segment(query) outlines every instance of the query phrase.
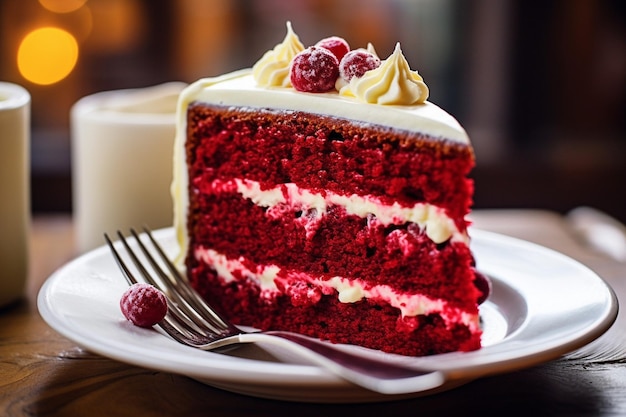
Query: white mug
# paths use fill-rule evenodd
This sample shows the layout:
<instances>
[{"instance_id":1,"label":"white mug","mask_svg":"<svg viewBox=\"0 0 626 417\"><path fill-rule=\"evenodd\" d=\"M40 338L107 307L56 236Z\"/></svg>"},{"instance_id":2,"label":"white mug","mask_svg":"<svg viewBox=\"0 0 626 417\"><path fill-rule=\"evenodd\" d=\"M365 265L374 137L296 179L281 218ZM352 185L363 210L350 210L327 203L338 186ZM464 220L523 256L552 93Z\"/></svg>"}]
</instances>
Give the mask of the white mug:
<instances>
[{"instance_id":1,"label":"white mug","mask_svg":"<svg viewBox=\"0 0 626 417\"><path fill-rule=\"evenodd\" d=\"M122 230L125 234L130 227L141 228L144 224L154 229L171 226L173 222L171 188L177 98L185 84L176 82L146 88L101 92L80 99L71 109L72 170L73 186L73 213L76 230L76 243L79 253L104 244L103 234Z\"/></svg>"},{"instance_id":2,"label":"white mug","mask_svg":"<svg viewBox=\"0 0 626 417\"><path fill-rule=\"evenodd\" d=\"M30 196L30 160L29 156L30 142L30 94L22 87L8 82L0 82L0 308L19 299L24 293L28 270L29 252Z\"/></svg>"}]
</instances>

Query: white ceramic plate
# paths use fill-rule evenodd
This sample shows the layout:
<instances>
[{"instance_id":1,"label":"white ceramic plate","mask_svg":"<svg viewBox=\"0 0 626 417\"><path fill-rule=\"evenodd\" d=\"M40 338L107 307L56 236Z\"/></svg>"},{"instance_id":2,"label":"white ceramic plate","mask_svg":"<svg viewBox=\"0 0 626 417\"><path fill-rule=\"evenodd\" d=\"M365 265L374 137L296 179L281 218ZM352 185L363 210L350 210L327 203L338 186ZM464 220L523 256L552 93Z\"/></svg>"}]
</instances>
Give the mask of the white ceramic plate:
<instances>
[{"instance_id":1,"label":"white ceramic plate","mask_svg":"<svg viewBox=\"0 0 626 417\"><path fill-rule=\"evenodd\" d=\"M446 377L442 387L425 392L418 392L401 397L425 395L452 388L477 378L527 367L556 358L594 340L608 329L617 316L617 300L612 290L596 274L576 261L548 249L523 241L479 230L472 230L472 246L479 270L492 278L493 290L489 300L481 306L481 318L484 326L483 347L479 351L412 358L352 347L360 353L384 358L392 362L423 369L440 370ZM119 309L119 299L127 286L107 247L103 246L76 259L56 271L46 282L39 293L38 308L45 321L58 332L88 350L116 360L148 368L185 375L215 387L254 396L285 400L317 402L351 402L392 400L400 397L376 394L355 386L313 365L290 358L268 346L244 346L227 354L200 351L182 345L154 330L135 327L124 319ZM155 231L156 237L171 254L176 248L173 229Z\"/></svg>"}]
</instances>

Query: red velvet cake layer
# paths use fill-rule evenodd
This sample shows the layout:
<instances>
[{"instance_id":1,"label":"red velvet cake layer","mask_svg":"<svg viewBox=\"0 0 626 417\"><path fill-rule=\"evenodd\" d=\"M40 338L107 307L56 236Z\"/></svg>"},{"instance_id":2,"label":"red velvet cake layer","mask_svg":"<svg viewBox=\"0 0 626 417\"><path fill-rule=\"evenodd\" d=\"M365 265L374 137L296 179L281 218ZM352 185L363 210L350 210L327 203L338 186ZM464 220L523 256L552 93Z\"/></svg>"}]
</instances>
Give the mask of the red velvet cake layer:
<instances>
[{"instance_id":1,"label":"red velvet cake layer","mask_svg":"<svg viewBox=\"0 0 626 417\"><path fill-rule=\"evenodd\" d=\"M262 329L277 329L288 330L337 343L344 343L358 345L387 352L411 356L420 356L457 351L472 351L480 348L480 335L476 334L472 335L466 327L459 325L449 328L438 314L400 319L396 308L369 299L356 303L341 303L334 297L322 297L317 304L294 305L288 297L279 297L271 304L264 301L258 288L246 281L224 285L212 269L200 264L192 272L191 276L200 293L214 306L221 309L224 314L238 323Z\"/></svg>"},{"instance_id":2,"label":"red velvet cake layer","mask_svg":"<svg viewBox=\"0 0 626 417\"><path fill-rule=\"evenodd\" d=\"M289 330L341 343L349 343L407 355L422 355L480 348L480 333L471 332L466 325L451 323L440 314L401 316L400 310L377 298L364 298L356 302L340 302L336 293L320 289L306 280L295 282L292 278L275 280L277 288L270 296L241 272L232 280L224 280L196 254L210 249L230 260L241 262L250 270L269 265L292 277L298 274L323 281L338 277L359 281L368 286L387 286L402 294L417 294L432 300L444 300L450 309L475 316L480 292L475 288L471 253L465 243L451 240L436 244L415 223L384 224L372 218L347 213L343 206L329 204L323 216L313 210L286 206L279 214L244 197L231 187L217 186L241 179L258 183L261 190L270 190L282 184L295 184L298 188L323 195L327 194L369 196L390 205L395 202L408 207L425 202L443 209L462 233L466 231L465 217L471 204L472 183L465 177L474 164L472 150L467 145L434 140L388 129L296 112L249 111L192 104L188 111L186 155L189 168L188 252L187 269L193 285L225 315L240 324L266 329Z\"/></svg>"},{"instance_id":3,"label":"red velvet cake layer","mask_svg":"<svg viewBox=\"0 0 626 417\"><path fill-rule=\"evenodd\" d=\"M372 194L390 203L411 204L418 202L425 202L444 208L462 231L466 228L465 217L472 203L473 183L466 177L474 165L473 151L467 145L421 137L413 133L393 131L383 127L355 123L347 120L324 118L324 124L320 125L318 116L297 112L243 111L192 103L188 111L188 126L187 160L191 179L203 176L202 181L209 181L213 178L244 178L257 181L267 186L292 182L308 190L326 190L344 194ZM201 148L196 149L196 143L202 143Z\"/></svg>"}]
</instances>

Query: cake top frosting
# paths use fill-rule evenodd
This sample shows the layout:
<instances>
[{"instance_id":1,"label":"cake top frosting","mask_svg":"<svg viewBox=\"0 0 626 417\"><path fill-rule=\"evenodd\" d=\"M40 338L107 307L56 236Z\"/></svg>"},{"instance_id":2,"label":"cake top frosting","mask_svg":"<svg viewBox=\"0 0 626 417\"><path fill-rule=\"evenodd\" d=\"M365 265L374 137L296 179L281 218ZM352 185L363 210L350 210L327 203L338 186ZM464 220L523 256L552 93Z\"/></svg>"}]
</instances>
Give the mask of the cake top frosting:
<instances>
[{"instance_id":1,"label":"cake top frosting","mask_svg":"<svg viewBox=\"0 0 626 417\"><path fill-rule=\"evenodd\" d=\"M365 49L362 48L352 51L345 40L336 36L323 39L315 45L306 49L294 31L290 22L287 22L287 33L283 41L264 54L253 66L252 75L257 84L262 87L290 87L303 92L326 92L334 88L343 96L351 97L366 103L386 105L411 105L424 103L428 97L429 90L419 73L411 69L398 42L392 55L381 62L371 44ZM323 81L323 77L330 77L327 88L317 89L318 83L315 90L308 88L307 84ZM304 84L294 82L299 75L305 79ZM304 66L299 65L304 59ZM321 58L327 59L322 63Z\"/></svg>"},{"instance_id":2,"label":"cake top frosting","mask_svg":"<svg viewBox=\"0 0 626 417\"><path fill-rule=\"evenodd\" d=\"M447 140L469 145L469 139L464 129L452 116L434 104L427 101L416 105L383 105L366 103L346 95L341 95L336 91L321 93L307 93L299 92L292 88L259 86L253 77L251 69L244 69L216 77L202 79L192 84L184 90L179 99L179 117L183 117L188 104L195 101L221 106L230 106L304 112L342 118L367 125L386 126L395 129L424 134L435 140Z\"/></svg>"},{"instance_id":3,"label":"cake top frosting","mask_svg":"<svg viewBox=\"0 0 626 417\"><path fill-rule=\"evenodd\" d=\"M323 39L314 46L305 48L289 22L287 22L287 32L282 42L263 54L253 67L216 77L201 79L189 86L181 95L179 102L179 118L189 104L195 100L219 105L306 112L343 118L365 124L383 126L427 135L434 140L447 140L469 145L469 139L465 131L453 117L433 103L427 101L429 90L419 73L411 69L398 42L393 53L385 60L379 60L372 45L350 51L347 43L342 38L334 37ZM340 40L346 44L341 52L334 50L322 51L326 40L332 40L333 46ZM317 89L321 84L331 86L314 92L304 91L311 84ZM330 82L318 82L317 77L331 77ZM346 73L352 75L356 70L357 74L350 79L346 79ZM294 69L297 60L301 68ZM298 85L293 85L294 76Z\"/></svg>"}]
</instances>

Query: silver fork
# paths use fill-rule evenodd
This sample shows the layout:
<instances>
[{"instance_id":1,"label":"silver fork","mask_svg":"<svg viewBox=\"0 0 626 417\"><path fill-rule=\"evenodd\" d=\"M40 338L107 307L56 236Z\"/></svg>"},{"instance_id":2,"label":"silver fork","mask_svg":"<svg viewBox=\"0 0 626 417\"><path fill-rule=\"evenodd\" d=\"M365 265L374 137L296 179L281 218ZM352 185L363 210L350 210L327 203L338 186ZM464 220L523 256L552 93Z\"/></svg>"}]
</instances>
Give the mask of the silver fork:
<instances>
[{"instance_id":1,"label":"silver fork","mask_svg":"<svg viewBox=\"0 0 626 417\"><path fill-rule=\"evenodd\" d=\"M405 394L426 391L440 387L445 381L445 375L438 371L419 371L372 358L354 355L335 347L330 344L298 334L284 331L245 332L219 315L195 291L171 261L148 229L144 227L144 232L159 257L155 258L135 230L131 229L131 233L144 256L143 262L121 232L117 232L118 237L135 267L145 281L162 290L168 299L168 314L158 325L161 329L175 340L185 345L208 351L237 344L262 342L277 345L298 355L357 385L378 393L389 394ZM109 237L105 233L105 239L116 261L128 283L132 285L138 281Z\"/></svg>"}]
</instances>

